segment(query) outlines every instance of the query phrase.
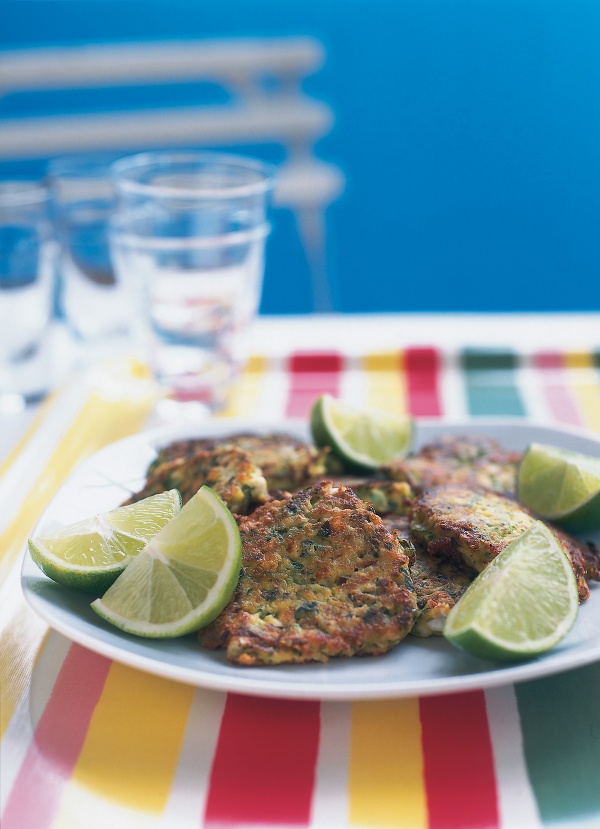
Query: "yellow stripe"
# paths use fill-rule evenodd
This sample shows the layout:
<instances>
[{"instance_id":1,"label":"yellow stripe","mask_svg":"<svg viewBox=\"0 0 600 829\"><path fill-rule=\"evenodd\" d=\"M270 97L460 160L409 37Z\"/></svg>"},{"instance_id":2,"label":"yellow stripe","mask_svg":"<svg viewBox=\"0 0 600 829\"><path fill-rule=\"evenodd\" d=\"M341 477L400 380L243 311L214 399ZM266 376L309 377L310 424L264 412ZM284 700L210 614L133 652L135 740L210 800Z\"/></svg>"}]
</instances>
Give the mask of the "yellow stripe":
<instances>
[{"instance_id":1,"label":"yellow stripe","mask_svg":"<svg viewBox=\"0 0 600 829\"><path fill-rule=\"evenodd\" d=\"M23 603L19 603L19 607L12 620L2 634L0 642L0 687L2 695L2 703L0 707L0 737L3 736L21 698L29 685L36 662L47 637L49 627Z\"/></svg>"},{"instance_id":2,"label":"yellow stripe","mask_svg":"<svg viewBox=\"0 0 600 829\"><path fill-rule=\"evenodd\" d=\"M25 544L38 517L78 461L110 442L139 431L154 400L141 397L135 400L112 399L108 400L93 393L84 404L70 425L66 424L65 432L43 470L33 482L29 494L23 501L17 514L0 537L0 573L3 577L15 563ZM29 681L47 629L23 604L3 634L0 658L0 682L2 689L2 701L0 727L3 734ZM47 407L43 407L42 418L47 412ZM36 428L40 427L41 421L36 423Z\"/></svg>"},{"instance_id":3,"label":"yellow stripe","mask_svg":"<svg viewBox=\"0 0 600 829\"><path fill-rule=\"evenodd\" d=\"M240 377L231 391L227 404L220 415L226 417L252 416L256 410L259 397L268 365L267 359L259 355L253 355L248 361Z\"/></svg>"},{"instance_id":4,"label":"yellow stripe","mask_svg":"<svg viewBox=\"0 0 600 829\"><path fill-rule=\"evenodd\" d=\"M114 440L133 434L141 428L153 401L143 398L137 400L107 399L92 393L60 441L45 467L34 482L28 495L16 516L0 537L0 562L5 569L10 566L23 548L40 514L73 468L80 460Z\"/></svg>"},{"instance_id":5,"label":"yellow stripe","mask_svg":"<svg viewBox=\"0 0 600 829\"><path fill-rule=\"evenodd\" d=\"M0 464L0 478L4 475L28 442L33 434L39 427L42 421L45 417L49 408L53 405L57 397L57 393L55 393L45 399L29 426L19 441Z\"/></svg>"},{"instance_id":6,"label":"yellow stripe","mask_svg":"<svg viewBox=\"0 0 600 829\"><path fill-rule=\"evenodd\" d=\"M569 352L564 355L565 359L565 365L569 368L575 369L580 368L586 369L590 368L594 368L594 363L592 355L587 352Z\"/></svg>"},{"instance_id":7,"label":"yellow stripe","mask_svg":"<svg viewBox=\"0 0 600 829\"><path fill-rule=\"evenodd\" d=\"M423 761L418 699L404 699L354 703L352 707L351 742L349 772L349 812L351 825L403 829L426 829L427 817L423 775Z\"/></svg>"},{"instance_id":8,"label":"yellow stripe","mask_svg":"<svg viewBox=\"0 0 600 829\"><path fill-rule=\"evenodd\" d=\"M95 710L79 757L72 776L74 782L93 789L95 793L134 809L157 813L164 809L175 774L181 746L194 693L192 687L140 672L117 663L112 663L100 700Z\"/></svg>"},{"instance_id":9,"label":"yellow stripe","mask_svg":"<svg viewBox=\"0 0 600 829\"><path fill-rule=\"evenodd\" d=\"M593 355L582 352L565 353L565 364L568 369L573 389L580 408L584 417L585 423L588 428L600 432L600 375L595 365Z\"/></svg>"},{"instance_id":10,"label":"yellow stripe","mask_svg":"<svg viewBox=\"0 0 600 829\"><path fill-rule=\"evenodd\" d=\"M404 378L404 367L402 354L397 351L383 351L369 354L363 359L363 367L366 373L366 400L367 406L393 413L406 412L407 393Z\"/></svg>"}]
</instances>

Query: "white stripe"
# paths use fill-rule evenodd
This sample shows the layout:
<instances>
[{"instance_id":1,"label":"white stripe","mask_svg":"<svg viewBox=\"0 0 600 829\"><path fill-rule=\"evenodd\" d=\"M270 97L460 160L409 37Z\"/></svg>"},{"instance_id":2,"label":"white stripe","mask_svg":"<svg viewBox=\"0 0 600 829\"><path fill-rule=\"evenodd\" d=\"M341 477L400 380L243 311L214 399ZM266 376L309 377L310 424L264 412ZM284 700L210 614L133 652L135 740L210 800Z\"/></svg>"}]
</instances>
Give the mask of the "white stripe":
<instances>
[{"instance_id":1,"label":"white stripe","mask_svg":"<svg viewBox=\"0 0 600 829\"><path fill-rule=\"evenodd\" d=\"M346 358L344 362L344 368L342 371L340 382L340 398L349 404L360 408L366 405L367 393L367 376L366 372L356 365L356 361Z\"/></svg>"},{"instance_id":2,"label":"white stripe","mask_svg":"<svg viewBox=\"0 0 600 829\"><path fill-rule=\"evenodd\" d=\"M269 422L277 422L284 419L287 402L289 398L291 381L290 374L287 370L287 364L280 360L273 360L268 366L262 382L259 396L253 416L258 420Z\"/></svg>"},{"instance_id":3,"label":"white stripe","mask_svg":"<svg viewBox=\"0 0 600 829\"><path fill-rule=\"evenodd\" d=\"M65 659L71 647L71 641L54 631L50 631L47 639L36 661L30 686L30 716L35 730L43 714Z\"/></svg>"},{"instance_id":4,"label":"white stripe","mask_svg":"<svg viewBox=\"0 0 600 829\"><path fill-rule=\"evenodd\" d=\"M316 783L313 797L311 829L341 829L348 826L348 784L351 728L351 703L322 702L320 709L321 722L319 748L316 776Z\"/></svg>"},{"instance_id":5,"label":"white stripe","mask_svg":"<svg viewBox=\"0 0 600 829\"><path fill-rule=\"evenodd\" d=\"M183 742L180 750L178 764L168 801L164 811L161 826L182 829L197 829L203 822L212 764L215 753L226 697L225 693L206 690L197 690L194 695ZM231 787L235 789L235 780Z\"/></svg>"},{"instance_id":6,"label":"white stripe","mask_svg":"<svg viewBox=\"0 0 600 829\"><path fill-rule=\"evenodd\" d=\"M465 385L465 373L462 369L460 362L460 354L455 351L440 351L440 393L443 417L449 419L462 420L468 417L466 403L467 397Z\"/></svg>"},{"instance_id":7,"label":"white stripe","mask_svg":"<svg viewBox=\"0 0 600 829\"><path fill-rule=\"evenodd\" d=\"M526 415L537 423L547 422L552 421L552 416L548 409L548 404L541 385L541 374L531 364L529 360L526 360L521 354L521 360L519 365L515 372L515 384L520 394L526 410Z\"/></svg>"},{"instance_id":8,"label":"white stripe","mask_svg":"<svg viewBox=\"0 0 600 829\"><path fill-rule=\"evenodd\" d=\"M88 392L83 383L79 382L71 385L53 401L41 422L29 438L0 481L0 502L4 505L0 519L0 534L7 527L30 490L33 483L45 467L56 448L57 444L67 431L81 407Z\"/></svg>"},{"instance_id":9,"label":"white stripe","mask_svg":"<svg viewBox=\"0 0 600 829\"><path fill-rule=\"evenodd\" d=\"M68 783L62 795L58 814L51 829L121 829L159 829L161 816L131 808L119 803L99 796L91 789L77 784L71 779Z\"/></svg>"},{"instance_id":10,"label":"white stripe","mask_svg":"<svg viewBox=\"0 0 600 829\"><path fill-rule=\"evenodd\" d=\"M0 633L4 638L4 633L18 613L23 612L25 605L21 591L20 582L21 564L22 558L21 554L10 568L6 577L0 584ZM32 617L37 620L37 616L32 612Z\"/></svg>"},{"instance_id":11,"label":"white stripe","mask_svg":"<svg viewBox=\"0 0 600 829\"><path fill-rule=\"evenodd\" d=\"M507 829L537 829L542 825L528 774L523 751L523 742L514 686L510 685L486 690L485 695L487 712L496 770L501 826Z\"/></svg>"}]
</instances>

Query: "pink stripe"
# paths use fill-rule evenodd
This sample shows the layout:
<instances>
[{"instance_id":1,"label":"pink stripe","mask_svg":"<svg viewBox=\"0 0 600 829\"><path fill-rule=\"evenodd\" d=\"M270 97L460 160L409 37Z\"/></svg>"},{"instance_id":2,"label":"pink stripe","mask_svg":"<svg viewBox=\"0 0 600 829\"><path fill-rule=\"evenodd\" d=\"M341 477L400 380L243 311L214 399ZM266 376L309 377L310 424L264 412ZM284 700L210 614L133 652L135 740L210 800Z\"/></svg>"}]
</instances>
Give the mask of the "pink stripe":
<instances>
[{"instance_id":1,"label":"pink stripe","mask_svg":"<svg viewBox=\"0 0 600 829\"><path fill-rule=\"evenodd\" d=\"M415 347L406 349L404 359L407 387L408 408L410 413L415 416L440 416L442 412L441 397L439 386L440 358L438 351L431 347Z\"/></svg>"},{"instance_id":2,"label":"pink stripe","mask_svg":"<svg viewBox=\"0 0 600 829\"><path fill-rule=\"evenodd\" d=\"M563 368L563 358L561 354L557 352L540 352L532 356L534 364L538 369L558 369Z\"/></svg>"},{"instance_id":3,"label":"pink stripe","mask_svg":"<svg viewBox=\"0 0 600 829\"><path fill-rule=\"evenodd\" d=\"M3 817L2 829L48 829L55 819L63 791L72 773L85 738L92 714L101 694L111 662L107 659L74 644L70 648L59 673L51 695L36 729L33 742L29 749L11 792Z\"/></svg>"},{"instance_id":4,"label":"pink stripe","mask_svg":"<svg viewBox=\"0 0 600 829\"><path fill-rule=\"evenodd\" d=\"M583 425L583 420L574 399L566 377L563 355L557 352L540 352L533 355L533 364L539 370L542 390L549 410L553 419L566 424L578 426Z\"/></svg>"},{"instance_id":5,"label":"pink stripe","mask_svg":"<svg viewBox=\"0 0 600 829\"><path fill-rule=\"evenodd\" d=\"M288 367L290 375L290 387L286 410L286 418L307 418L314 402L321 394L328 393L335 397L339 396L341 375L343 368L343 357L335 352L298 352L290 356Z\"/></svg>"}]
</instances>

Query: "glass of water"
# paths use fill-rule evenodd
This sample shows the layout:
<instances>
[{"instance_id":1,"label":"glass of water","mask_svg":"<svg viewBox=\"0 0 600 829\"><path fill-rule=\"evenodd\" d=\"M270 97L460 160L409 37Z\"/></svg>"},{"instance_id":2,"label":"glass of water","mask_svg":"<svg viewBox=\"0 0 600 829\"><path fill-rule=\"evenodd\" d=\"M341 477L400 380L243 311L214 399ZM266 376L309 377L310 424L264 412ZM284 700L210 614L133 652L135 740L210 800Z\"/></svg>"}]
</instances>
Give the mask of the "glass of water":
<instances>
[{"instance_id":1,"label":"glass of water","mask_svg":"<svg viewBox=\"0 0 600 829\"><path fill-rule=\"evenodd\" d=\"M49 352L47 337L53 308L55 247L49 215L49 193L43 184L30 181L1 181L0 186L0 413L16 413L24 409L26 405L39 399L46 393L50 381Z\"/></svg>"},{"instance_id":2,"label":"glass of water","mask_svg":"<svg viewBox=\"0 0 600 829\"><path fill-rule=\"evenodd\" d=\"M76 339L84 343L101 343L128 332L128 314L123 299L123 291L114 272L109 249L109 219L115 203L113 182L111 176L111 166L123 153L88 153L57 158L49 162L47 178L52 198L53 214L59 246L59 283L60 309L69 329Z\"/></svg>"},{"instance_id":3,"label":"glass of water","mask_svg":"<svg viewBox=\"0 0 600 829\"><path fill-rule=\"evenodd\" d=\"M117 204L111 220L111 251L116 272L129 294L128 305L133 311L134 330L156 379L165 388L167 400L177 403L194 403L211 413L224 405L228 392L248 356L248 336L259 305L263 277L265 241L270 229L267 219L269 197L274 185L274 170L269 165L242 157L197 152L140 154L120 160L113 165Z\"/></svg>"}]
</instances>

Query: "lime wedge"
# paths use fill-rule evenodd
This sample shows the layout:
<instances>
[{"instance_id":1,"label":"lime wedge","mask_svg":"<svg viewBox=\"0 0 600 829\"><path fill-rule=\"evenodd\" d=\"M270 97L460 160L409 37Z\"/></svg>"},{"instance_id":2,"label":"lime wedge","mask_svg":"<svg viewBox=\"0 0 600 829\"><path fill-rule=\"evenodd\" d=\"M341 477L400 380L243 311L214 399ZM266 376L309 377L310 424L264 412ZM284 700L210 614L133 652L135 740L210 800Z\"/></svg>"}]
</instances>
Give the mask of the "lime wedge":
<instances>
[{"instance_id":1,"label":"lime wedge","mask_svg":"<svg viewBox=\"0 0 600 829\"><path fill-rule=\"evenodd\" d=\"M92 603L92 608L107 621L126 632L150 638L170 638L183 635L205 626L216 618L230 599L237 584L241 567L241 541L237 524L227 507L210 488L203 486L182 508L169 524L163 528L131 563L103 596Z\"/></svg>"},{"instance_id":2,"label":"lime wedge","mask_svg":"<svg viewBox=\"0 0 600 829\"><path fill-rule=\"evenodd\" d=\"M318 446L329 446L333 454L347 466L354 468L372 470L396 458L406 456L412 446L414 430L414 420L408 415L395 415L376 410L359 410L337 400L326 394L317 399L311 410L310 422L313 438Z\"/></svg>"},{"instance_id":3,"label":"lime wedge","mask_svg":"<svg viewBox=\"0 0 600 829\"><path fill-rule=\"evenodd\" d=\"M508 545L475 579L449 613L443 633L449 641L471 654L482 658L507 661L531 657L541 654L555 645L568 633L576 618L579 600L577 586L572 566L553 533L540 521L536 521L528 530Z\"/></svg>"},{"instance_id":4,"label":"lime wedge","mask_svg":"<svg viewBox=\"0 0 600 829\"><path fill-rule=\"evenodd\" d=\"M28 545L31 557L47 576L57 582L70 587L100 596L124 570L129 562L171 519L181 509L181 498L178 490L169 490L133 504L121 507L29 539Z\"/></svg>"},{"instance_id":5,"label":"lime wedge","mask_svg":"<svg viewBox=\"0 0 600 829\"><path fill-rule=\"evenodd\" d=\"M539 443L532 443L524 455L519 468L517 490L519 500L539 516L552 520L573 531L600 528L600 457L593 457L577 452Z\"/></svg>"}]
</instances>

